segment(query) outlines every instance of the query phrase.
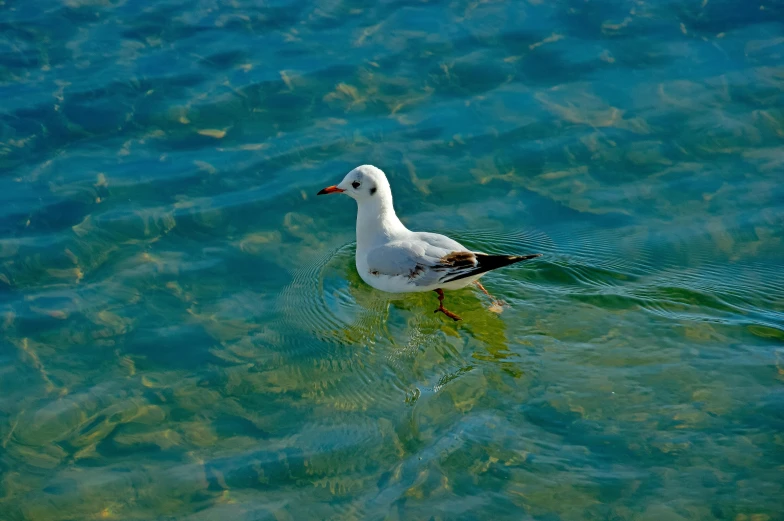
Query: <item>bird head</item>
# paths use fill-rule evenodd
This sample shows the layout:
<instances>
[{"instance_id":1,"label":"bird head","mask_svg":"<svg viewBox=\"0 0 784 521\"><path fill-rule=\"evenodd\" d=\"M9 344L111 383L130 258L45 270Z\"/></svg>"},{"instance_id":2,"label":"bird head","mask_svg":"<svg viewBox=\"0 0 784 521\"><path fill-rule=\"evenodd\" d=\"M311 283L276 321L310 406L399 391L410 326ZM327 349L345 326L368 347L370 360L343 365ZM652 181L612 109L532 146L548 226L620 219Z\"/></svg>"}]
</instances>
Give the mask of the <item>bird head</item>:
<instances>
[{"instance_id":1,"label":"bird head","mask_svg":"<svg viewBox=\"0 0 784 521\"><path fill-rule=\"evenodd\" d=\"M362 165L350 171L339 184L327 187L319 191L317 195L321 195L333 193L343 193L351 197L359 202L376 198L391 197L391 188L383 171L376 167L371 165Z\"/></svg>"}]
</instances>

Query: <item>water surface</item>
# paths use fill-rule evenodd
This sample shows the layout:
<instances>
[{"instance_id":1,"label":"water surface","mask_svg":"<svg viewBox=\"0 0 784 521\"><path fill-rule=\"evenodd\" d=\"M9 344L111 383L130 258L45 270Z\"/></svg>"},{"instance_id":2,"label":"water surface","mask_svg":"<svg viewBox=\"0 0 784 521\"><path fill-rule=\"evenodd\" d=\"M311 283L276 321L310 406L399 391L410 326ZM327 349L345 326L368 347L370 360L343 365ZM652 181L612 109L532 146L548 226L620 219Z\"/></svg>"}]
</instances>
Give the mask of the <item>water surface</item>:
<instances>
[{"instance_id":1,"label":"water surface","mask_svg":"<svg viewBox=\"0 0 784 521\"><path fill-rule=\"evenodd\" d=\"M1 521L140 520L460 519L773 521L784 516L784 184L784 4L778 0L478 2L6 0L0 2L0 517ZM363 162L377 165L390 177L400 217L411 228L443 232L485 252L544 253L541 259L486 275L485 287L510 305L499 315L475 288L448 294L448 306L465 319L457 324L434 312L435 294L390 297L364 285L353 267L355 203L343 197L315 198L315 193Z\"/></svg>"}]
</instances>

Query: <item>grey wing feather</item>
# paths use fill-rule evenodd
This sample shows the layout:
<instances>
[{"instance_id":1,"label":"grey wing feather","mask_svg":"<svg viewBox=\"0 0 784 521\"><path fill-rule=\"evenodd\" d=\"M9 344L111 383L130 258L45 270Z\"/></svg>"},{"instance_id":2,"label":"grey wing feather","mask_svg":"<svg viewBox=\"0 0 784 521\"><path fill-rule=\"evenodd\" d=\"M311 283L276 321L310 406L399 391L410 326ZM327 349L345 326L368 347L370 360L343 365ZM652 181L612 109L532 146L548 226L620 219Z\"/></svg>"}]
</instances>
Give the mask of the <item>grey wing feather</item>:
<instances>
[{"instance_id":1,"label":"grey wing feather","mask_svg":"<svg viewBox=\"0 0 784 521\"><path fill-rule=\"evenodd\" d=\"M416 241L396 241L376 248L368 252L367 259L370 274L403 277L407 277L411 283L417 286L428 286L438 284L446 279L450 279L476 266L477 262L473 253L466 251L464 247L446 237L434 234L420 234ZM421 235L436 236L436 240ZM441 244L432 244L436 242Z\"/></svg>"},{"instance_id":2,"label":"grey wing feather","mask_svg":"<svg viewBox=\"0 0 784 521\"><path fill-rule=\"evenodd\" d=\"M424 255L424 248L410 243L402 242L394 242L374 248L367 253L367 260L368 266L372 274L378 274L392 276L403 276L415 269L420 260Z\"/></svg>"},{"instance_id":3,"label":"grey wing feather","mask_svg":"<svg viewBox=\"0 0 784 521\"><path fill-rule=\"evenodd\" d=\"M446 236L440 234L425 232L415 232L414 234L416 238L434 247L444 250L443 254L459 251L468 251L465 247L456 241Z\"/></svg>"}]
</instances>

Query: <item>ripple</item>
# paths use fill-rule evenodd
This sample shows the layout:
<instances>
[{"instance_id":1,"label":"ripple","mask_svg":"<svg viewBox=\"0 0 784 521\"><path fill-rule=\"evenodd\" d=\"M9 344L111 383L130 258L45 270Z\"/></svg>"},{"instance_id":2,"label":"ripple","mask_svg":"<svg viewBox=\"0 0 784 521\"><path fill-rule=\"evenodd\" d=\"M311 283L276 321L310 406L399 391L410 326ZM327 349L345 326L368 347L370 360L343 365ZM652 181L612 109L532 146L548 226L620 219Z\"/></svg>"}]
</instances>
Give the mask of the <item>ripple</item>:
<instances>
[{"instance_id":1,"label":"ripple","mask_svg":"<svg viewBox=\"0 0 784 521\"><path fill-rule=\"evenodd\" d=\"M390 299L364 285L351 267L354 263L354 244L350 243L329 251L293 273L292 280L282 291L277 306L278 319L276 328L287 332L283 344L276 347L289 363L298 362L298 371L292 384L311 400L340 411L365 410L373 404L389 402L402 402L401 386L390 380L386 363L376 363L384 358L383 352L377 352L382 344L385 348L395 343L386 323Z\"/></svg>"},{"instance_id":2,"label":"ripple","mask_svg":"<svg viewBox=\"0 0 784 521\"><path fill-rule=\"evenodd\" d=\"M371 314L357 305L345 281L346 266L353 264L353 244L348 244L325 254L308 265L294 272L291 283L282 291L279 303L279 310L285 317L287 323L291 323L313 335L320 341L340 343L342 337L356 335L356 340L364 340L371 344L374 336L369 328L374 322ZM343 272L341 277L330 276L336 271ZM375 325L380 325L380 321L376 320Z\"/></svg>"},{"instance_id":3,"label":"ripple","mask_svg":"<svg viewBox=\"0 0 784 521\"><path fill-rule=\"evenodd\" d=\"M514 273L531 288L552 294L565 295L596 306L611 309L642 309L653 314L678 321L687 320L728 324L759 324L774 327L784 316L780 304L784 295L784 276L775 267L757 262L718 262L709 250L693 249L696 255L690 255L688 267L679 257L672 241L678 241L677 236L665 239L640 230L634 227L611 229L583 226L575 229L571 227L544 231L520 229L506 232L491 230L476 230L452 233L477 249L500 253L537 251L545 254L533 267L513 272L499 272L499 276L509 278Z\"/></svg>"},{"instance_id":4,"label":"ripple","mask_svg":"<svg viewBox=\"0 0 784 521\"><path fill-rule=\"evenodd\" d=\"M679 6L613 2L331 2L163 2L145 10L126 0L3 0L0 82L5 96L0 126L0 334L0 470L0 506L10 519L361 519L451 517L520 518L606 517L772 519L780 512L780 394L775 372L784 366L784 283L779 172L782 131L780 1L760 7L722 0ZM471 288L449 296L466 320L456 324L433 312L434 294L391 296L366 287L354 269L353 243L334 248L336 226L349 235L354 207L317 203L311 193L362 161L379 165L389 176L404 214L487 253L543 253L542 258L488 275L488 290L514 306L500 316L487 311L487 297Z\"/></svg>"},{"instance_id":5,"label":"ripple","mask_svg":"<svg viewBox=\"0 0 784 521\"><path fill-rule=\"evenodd\" d=\"M508 230L480 229L466 230L446 230L441 233L457 238L467 246L475 250L490 254L505 254L552 253L556 252L556 244L550 236L541 230L529 229L512 229Z\"/></svg>"}]
</instances>

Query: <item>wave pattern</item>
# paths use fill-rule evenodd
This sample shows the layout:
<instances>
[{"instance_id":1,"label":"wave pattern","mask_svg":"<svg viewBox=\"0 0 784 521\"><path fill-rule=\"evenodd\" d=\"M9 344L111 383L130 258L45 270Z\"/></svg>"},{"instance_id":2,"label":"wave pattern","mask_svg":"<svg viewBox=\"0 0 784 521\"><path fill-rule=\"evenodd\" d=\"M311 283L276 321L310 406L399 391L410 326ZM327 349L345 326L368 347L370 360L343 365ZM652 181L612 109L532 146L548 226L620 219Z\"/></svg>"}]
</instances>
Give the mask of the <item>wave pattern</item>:
<instances>
[{"instance_id":1,"label":"wave pattern","mask_svg":"<svg viewBox=\"0 0 784 521\"><path fill-rule=\"evenodd\" d=\"M522 2L162 1L4 0L0 27L0 517L13 521L281 519L520 519L520 511L535 519L779 519L781 510L781 376L784 372L784 318L781 36L782 2L666 1ZM541 259L488 274L482 281L503 307L471 288L448 294L460 324L434 314L434 295L385 295L364 286L353 267L353 201L314 196L359 163L374 163L388 172L399 214L411 228L446 233L477 250L493 253L543 253Z\"/></svg>"}]
</instances>

